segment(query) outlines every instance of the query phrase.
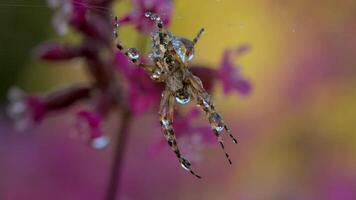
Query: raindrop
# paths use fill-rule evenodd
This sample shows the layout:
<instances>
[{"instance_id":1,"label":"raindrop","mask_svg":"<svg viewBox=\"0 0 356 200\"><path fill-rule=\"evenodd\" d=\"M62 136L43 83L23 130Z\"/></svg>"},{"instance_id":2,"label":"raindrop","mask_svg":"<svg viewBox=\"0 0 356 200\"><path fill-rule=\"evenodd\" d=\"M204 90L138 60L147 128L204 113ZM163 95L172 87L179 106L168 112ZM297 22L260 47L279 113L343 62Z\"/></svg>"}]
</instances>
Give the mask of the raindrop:
<instances>
[{"instance_id":1,"label":"raindrop","mask_svg":"<svg viewBox=\"0 0 356 200\"><path fill-rule=\"evenodd\" d=\"M190 163L187 159L182 158L181 163L182 168L188 171L190 171L191 164Z\"/></svg>"},{"instance_id":2,"label":"raindrop","mask_svg":"<svg viewBox=\"0 0 356 200\"><path fill-rule=\"evenodd\" d=\"M161 72L158 68L151 76L152 79L155 80L159 80L161 76Z\"/></svg>"},{"instance_id":3,"label":"raindrop","mask_svg":"<svg viewBox=\"0 0 356 200\"><path fill-rule=\"evenodd\" d=\"M136 60L140 58L138 57L140 57L137 49L135 48L130 48L129 50L128 48L127 54L130 59L135 59Z\"/></svg>"},{"instance_id":4,"label":"raindrop","mask_svg":"<svg viewBox=\"0 0 356 200\"><path fill-rule=\"evenodd\" d=\"M209 121L212 127L215 131L220 132L223 130L224 130L224 124L221 117L217 112L213 112L209 117Z\"/></svg>"},{"instance_id":5,"label":"raindrop","mask_svg":"<svg viewBox=\"0 0 356 200\"><path fill-rule=\"evenodd\" d=\"M175 50L183 63L184 62L186 61L186 56L187 50L184 44L178 39L174 39L173 42L173 46Z\"/></svg>"},{"instance_id":6,"label":"raindrop","mask_svg":"<svg viewBox=\"0 0 356 200\"><path fill-rule=\"evenodd\" d=\"M163 119L162 118L161 123L166 129L168 129L170 124L168 120L167 119Z\"/></svg>"},{"instance_id":7,"label":"raindrop","mask_svg":"<svg viewBox=\"0 0 356 200\"><path fill-rule=\"evenodd\" d=\"M217 132L221 132L224 128L223 126L217 126L214 128Z\"/></svg>"},{"instance_id":8,"label":"raindrop","mask_svg":"<svg viewBox=\"0 0 356 200\"><path fill-rule=\"evenodd\" d=\"M184 105L189 103L191 100L190 96L188 95L184 96L176 96L176 101L180 104Z\"/></svg>"},{"instance_id":9,"label":"raindrop","mask_svg":"<svg viewBox=\"0 0 356 200\"><path fill-rule=\"evenodd\" d=\"M145 15L145 17L150 17L152 14L152 12L146 12Z\"/></svg>"}]
</instances>

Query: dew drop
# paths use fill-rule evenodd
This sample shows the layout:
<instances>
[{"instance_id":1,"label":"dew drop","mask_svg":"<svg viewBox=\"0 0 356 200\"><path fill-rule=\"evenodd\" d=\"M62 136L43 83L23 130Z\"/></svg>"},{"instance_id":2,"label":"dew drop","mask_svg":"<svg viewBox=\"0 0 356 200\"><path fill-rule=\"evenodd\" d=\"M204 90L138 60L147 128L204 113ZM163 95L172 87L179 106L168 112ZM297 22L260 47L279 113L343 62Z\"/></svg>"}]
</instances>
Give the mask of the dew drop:
<instances>
[{"instance_id":1,"label":"dew drop","mask_svg":"<svg viewBox=\"0 0 356 200\"><path fill-rule=\"evenodd\" d=\"M208 101L204 100L203 99L203 104L205 108L210 108L210 105Z\"/></svg>"},{"instance_id":2,"label":"dew drop","mask_svg":"<svg viewBox=\"0 0 356 200\"><path fill-rule=\"evenodd\" d=\"M221 132L224 128L223 126L217 126L214 128L217 132Z\"/></svg>"},{"instance_id":3,"label":"dew drop","mask_svg":"<svg viewBox=\"0 0 356 200\"><path fill-rule=\"evenodd\" d=\"M145 15L145 17L150 17L152 14L152 12L146 12Z\"/></svg>"},{"instance_id":4,"label":"dew drop","mask_svg":"<svg viewBox=\"0 0 356 200\"><path fill-rule=\"evenodd\" d=\"M221 117L218 113L215 112L213 113L209 116L209 121L212 127L215 131L220 132L224 130L224 124Z\"/></svg>"},{"instance_id":5,"label":"dew drop","mask_svg":"<svg viewBox=\"0 0 356 200\"><path fill-rule=\"evenodd\" d=\"M181 163L182 168L188 171L190 171L190 166L191 166L190 162L186 159L182 158Z\"/></svg>"},{"instance_id":6,"label":"dew drop","mask_svg":"<svg viewBox=\"0 0 356 200\"><path fill-rule=\"evenodd\" d=\"M173 42L173 46L178 55L182 62L185 62L186 60L186 56L187 50L184 44L178 39L174 39Z\"/></svg>"},{"instance_id":7,"label":"dew drop","mask_svg":"<svg viewBox=\"0 0 356 200\"><path fill-rule=\"evenodd\" d=\"M109 141L109 139L105 136L100 136L102 137L98 137L92 140L91 144L92 146L92 148L97 149L102 149L108 145Z\"/></svg>"},{"instance_id":8,"label":"dew drop","mask_svg":"<svg viewBox=\"0 0 356 200\"><path fill-rule=\"evenodd\" d=\"M160 16L156 15L155 14L152 18L154 21L159 22L161 20Z\"/></svg>"},{"instance_id":9,"label":"dew drop","mask_svg":"<svg viewBox=\"0 0 356 200\"><path fill-rule=\"evenodd\" d=\"M161 76L161 72L158 68L151 76L152 79L155 80L159 80Z\"/></svg>"},{"instance_id":10,"label":"dew drop","mask_svg":"<svg viewBox=\"0 0 356 200\"><path fill-rule=\"evenodd\" d=\"M167 119L163 119L162 118L161 123L166 129L168 129L170 124L168 120Z\"/></svg>"},{"instance_id":11,"label":"dew drop","mask_svg":"<svg viewBox=\"0 0 356 200\"><path fill-rule=\"evenodd\" d=\"M135 59L136 60L140 58L138 57L140 57L137 49L135 48L130 48L129 50L128 48L127 54L130 59Z\"/></svg>"},{"instance_id":12,"label":"dew drop","mask_svg":"<svg viewBox=\"0 0 356 200\"><path fill-rule=\"evenodd\" d=\"M184 97L180 96L177 96L176 99L177 103L184 105L189 103L191 100L190 96L189 95Z\"/></svg>"}]
</instances>

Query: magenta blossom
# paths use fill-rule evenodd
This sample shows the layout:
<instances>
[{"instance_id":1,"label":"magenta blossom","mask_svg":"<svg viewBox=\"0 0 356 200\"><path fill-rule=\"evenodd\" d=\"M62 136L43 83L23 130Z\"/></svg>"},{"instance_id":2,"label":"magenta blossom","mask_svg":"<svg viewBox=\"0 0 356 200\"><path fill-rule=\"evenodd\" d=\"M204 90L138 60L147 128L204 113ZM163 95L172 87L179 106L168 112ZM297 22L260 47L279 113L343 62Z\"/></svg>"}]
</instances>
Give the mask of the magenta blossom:
<instances>
[{"instance_id":1,"label":"magenta blossom","mask_svg":"<svg viewBox=\"0 0 356 200\"><path fill-rule=\"evenodd\" d=\"M156 108L160 102L161 94L163 90L163 85L152 81L151 79L143 69L138 68L129 61L128 61L126 56L122 52L117 52L115 58L115 64L123 76L123 77L128 83L128 93L129 103L131 110L134 114L137 114L145 112L152 108Z\"/></svg>"},{"instance_id":2,"label":"magenta blossom","mask_svg":"<svg viewBox=\"0 0 356 200\"><path fill-rule=\"evenodd\" d=\"M199 77L202 81L207 91L210 92L213 88L216 82L221 82L222 86L223 86L224 94L228 94L232 92L236 92L243 96L250 94L252 87L249 81L244 77L242 75L240 71L241 67L234 62L234 58L240 56L251 48L247 45L242 45L236 48L229 48L225 49L221 59L219 67L216 70L212 67L200 65L195 65L191 67L192 72Z\"/></svg>"},{"instance_id":3,"label":"magenta blossom","mask_svg":"<svg viewBox=\"0 0 356 200\"><path fill-rule=\"evenodd\" d=\"M19 130L23 130L35 123L41 122L48 114L53 113L66 108L71 105L80 100L88 97L90 91L88 87L82 86L72 86L55 92L50 94L46 96L39 96L27 95L20 89L16 87L11 88L8 93L8 100L11 101L7 111L10 117L16 122L15 127L19 129Z\"/></svg>"},{"instance_id":4,"label":"magenta blossom","mask_svg":"<svg viewBox=\"0 0 356 200\"><path fill-rule=\"evenodd\" d=\"M93 148L98 149L105 147L108 143L108 139L107 137L103 135L101 128L102 128L102 117L97 113L84 110L77 112L77 116L76 127L80 134L86 136L89 132L89 137L91 144Z\"/></svg>"},{"instance_id":5,"label":"magenta blossom","mask_svg":"<svg viewBox=\"0 0 356 200\"><path fill-rule=\"evenodd\" d=\"M248 80L241 76L239 66L235 65L233 60L234 56L238 56L242 54L248 50L249 46L244 45L236 49L226 49L223 55L218 72L219 79L221 80L225 94L227 94L233 91L236 91L242 95L247 95L249 94L251 90L251 86Z\"/></svg>"},{"instance_id":6,"label":"magenta blossom","mask_svg":"<svg viewBox=\"0 0 356 200\"><path fill-rule=\"evenodd\" d=\"M59 35L64 35L69 31L69 27L73 27L78 31L93 39L104 41L108 45L110 45L112 41L111 37L112 29L110 28L111 24L110 14L109 12L112 0L48 0L50 7L57 9L57 12L53 18L53 24L54 28Z\"/></svg>"},{"instance_id":7,"label":"magenta blossom","mask_svg":"<svg viewBox=\"0 0 356 200\"><path fill-rule=\"evenodd\" d=\"M68 108L80 100L86 100L90 102L92 111L82 111L77 114L77 127L79 132L83 132L83 128L94 148L101 148L107 144L107 140L101 130L101 122L113 108L127 106L122 97L123 94L121 84L117 79L115 73L117 68L113 65L114 53L112 46L112 16L107 12L111 7L111 0L52 0L51 4L60 8L54 19L62 23L53 24L59 29L63 29L62 25L65 24L77 30L82 37L82 41L77 44L65 44L54 42L47 42L39 46L35 51L35 57L47 61L67 61L74 58L83 59L86 64L86 69L91 76L91 83L86 86L76 85L55 91L49 94L40 96L28 96L18 90L13 90L9 92L9 101L10 99L9 113L17 122L21 122L19 126L23 129L27 127L31 124L40 122L49 115Z\"/></svg>"},{"instance_id":8,"label":"magenta blossom","mask_svg":"<svg viewBox=\"0 0 356 200\"><path fill-rule=\"evenodd\" d=\"M163 22L166 27L170 24L170 22L172 11L172 1L170 0L132 0L133 6L133 10L129 13L120 18L119 22L121 23L119 24L125 24L130 23L135 25L136 29L140 32L147 34L154 30L155 26L154 22L146 17L145 16L145 12L150 12L158 14L161 18Z\"/></svg>"}]
</instances>

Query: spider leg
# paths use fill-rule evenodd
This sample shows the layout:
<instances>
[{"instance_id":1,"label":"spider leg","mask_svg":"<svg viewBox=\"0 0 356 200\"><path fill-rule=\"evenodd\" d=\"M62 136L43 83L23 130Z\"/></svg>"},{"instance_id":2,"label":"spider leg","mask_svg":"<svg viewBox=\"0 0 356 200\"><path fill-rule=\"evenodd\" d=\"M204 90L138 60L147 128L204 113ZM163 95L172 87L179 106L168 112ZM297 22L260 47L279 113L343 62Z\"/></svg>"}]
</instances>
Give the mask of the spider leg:
<instances>
[{"instance_id":1,"label":"spider leg","mask_svg":"<svg viewBox=\"0 0 356 200\"><path fill-rule=\"evenodd\" d=\"M203 29L202 27L196 36L193 40L194 45L198 42L201 36L205 31L204 27Z\"/></svg>"},{"instance_id":2,"label":"spider leg","mask_svg":"<svg viewBox=\"0 0 356 200\"><path fill-rule=\"evenodd\" d=\"M125 48L121 42L120 42L118 34L118 30L119 26L118 17L116 16L114 20L114 29L113 34L115 38L115 41L116 47L118 50L126 55L132 63L139 67L141 67L145 69L146 71L151 72L152 72L152 66L148 65L144 63L139 60L140 56L138 50L134 48Z\"/></svg>"},{"instance_id":3,"label":"spider leg","mask_svg":"<svg viewBox=\"0 0 356 200\"><path fill-rule=\"evenodd\" d=\"M162 94L162 99L161 101L159 115L160 113L160 121L162 128L164 132L164 135L169 145L174 152L180 163L182 167L198 178L202 178L194 172L191 168L191 165L189 161L181 155L176 139L172 124L173 120L173 116L175 99L174 95L169 91L166 89Z\"/></svg>"},{"instance_id":4,"label":"spider leg","mask_svg":"<svg viewBox=\"0 0 356 200\"><path fill-rule=\"evenodd\" d=\"M235 143L237 143L237 141L233 135L231 134L230 130L225 123L219 113L215 111L215 108L210 96L205 90L202 85L202 83L200 79L192 74L189 74L188 78L190 85L188 88L188 92L193 95L193 96L196 100L198 105L202 108L208 117L211 128L217 138L218 142L219 142L221 147L224 152L226 157L230 164L232 164L229 154L225 151L224 141L223 140L221 132L225 129L227 133L233 141Z\"/></svg>"}]
</instances>

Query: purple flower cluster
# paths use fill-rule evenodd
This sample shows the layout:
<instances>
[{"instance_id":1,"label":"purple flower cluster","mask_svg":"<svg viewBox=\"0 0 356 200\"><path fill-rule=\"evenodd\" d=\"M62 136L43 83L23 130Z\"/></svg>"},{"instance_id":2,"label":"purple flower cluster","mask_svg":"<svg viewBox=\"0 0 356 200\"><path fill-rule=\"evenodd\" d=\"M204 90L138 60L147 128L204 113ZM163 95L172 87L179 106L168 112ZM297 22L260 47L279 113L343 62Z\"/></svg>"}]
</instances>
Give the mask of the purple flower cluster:
<instances>
[{"instance_id":1,"label":"purple flower cluster","mask_svg":"<svg viewBox=\"0 0 356 200\"><path fill-rule=\"evenodd\" d=\"M113 19L109 12L112 7L112 0L50 0L50 5L57 8L57 12L52 23L59 34L65 34L71 28L77 31L81 36L81 41L77 44L65 44L52 41L46 42L38 47L34 53L37 58L47 61L67 61L73 59L82 59L86 64L85 66L90 75L91 83L87 85L74 85L70 87L61 89L43 96L26 95L17 88L11 89L9 93L10 104L8 113L20 123L20 128L24 128L30 124L41 122L48 115L57 113L70 107L78 102L85 102L89 104L89 108L79 110L75 115L77 120L76 127L79 133L85 134L94 148L102 148L109 142L102 131L102 123L111 111L116 109L120 112L129 112L136 116L145 112L152 111L157 112L163 85L153 82L144 70L133 65L125 55L113 49ZM201 78L207 91L211 91L217 82L221 82L225 94L236 92L242 95L250 94L251 85L241 74L238 66L234 63L233 58L240 55L248 49L247 44L237 48L226 49L223 54L219 66L215 68L207 66L191 66L192 72ZM119 18L121 24L133 24L139 32L146 34L151 32L155 27L153 23L143 15L148 11L158 13L167 26L170 22L173 6L171 0L132 0L133 8L131 12ZM176 113L175 127L178 133L184 134L193 133L202 133L203 142L211 143L215 139L207 126L193 126L191 121L198 116L198 112L194 109L185 115Z\"/></svg>"}]
</instances>

